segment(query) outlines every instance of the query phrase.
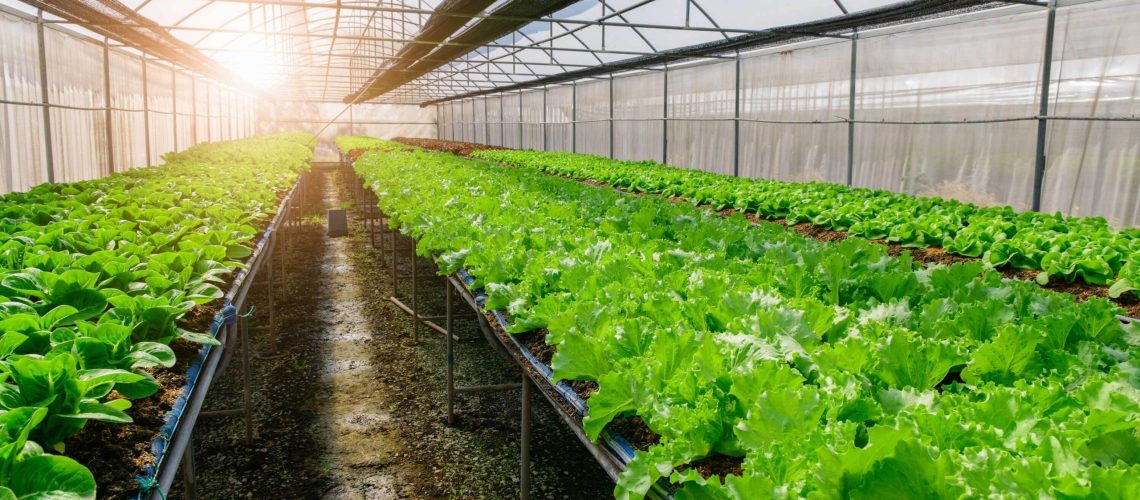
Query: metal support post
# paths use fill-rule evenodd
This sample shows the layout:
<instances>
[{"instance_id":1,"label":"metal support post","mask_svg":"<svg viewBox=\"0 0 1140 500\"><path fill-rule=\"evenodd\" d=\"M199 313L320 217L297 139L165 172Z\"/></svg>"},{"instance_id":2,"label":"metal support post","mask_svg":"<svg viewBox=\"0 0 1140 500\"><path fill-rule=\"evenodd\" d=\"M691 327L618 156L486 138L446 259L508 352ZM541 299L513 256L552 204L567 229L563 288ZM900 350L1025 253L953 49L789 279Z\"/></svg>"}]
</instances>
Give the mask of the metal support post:
<instances>
[{"instance_id":1,"label":"metal support post","mask_svg":"<svg viewBox=\"0 0 1140 500\"><path fill-rule=\"evenodd\" d=\"M198 111L197 107L198 103L197 96L197 77L192 73L190 74L191 82L191 107L192 111L191 118L191 145L196 145L198 141L197 131Z\"/></svg>"},{"instance_id":2,"label":"metal support post","mask_svg":"<svg viewBox=\"0 0 1140 500\"><path fill-rule=\"evenodd\" d=\"M45 146L45 160L47 183L55 183L54 157L52 135L49 89L43 11L39 9L37 19L37 34L39 58L39 72Z\"/></svg>"},{"instance_id":3,"label":"metal support post","mask_svg":"<svg viewBox=\"0 0 1140 500\"><path fill-rule=\"evenodd\" d=\"M577 89L576 80L572 82L572 94L571 117L571 152L577 153L576 143L577 131Z\"/></svg>"},{"instance_id":4,"label":"metal support post","mask_svg":"<svg viewBox=\"0 0 1140 500\"><path fill-rule=\"evenodd\" d=\"M505 94L499 94L500 109L499 116L499 133L500 131L499 143L498 145L505 147L505 125L504 104Z\"/></svg>"},{"instance_id":5,"label":"metal support post","mask_svg":"<svg viewBox=\"0 0 1140 500\"><path fill-rule=\"evenodd\" d=\"M542 135L542 151L549 151L548 142L548 127L547 122L548 118L547 105L547 98L548 90L546 86L543 86L542 91L542 123L541 127Z\"/></svg>"},{"instance_id":6,"label":"metal support post","mask_svg":"<svg viewBox=\"0 0 1140 500\"><path fill-rule=\"evenodd\" d=\"M525 149L523 118L522 94L521 90L518 94L518 129L519 133L518 140L518 149Z\"/></svg>"},{"instance_id":7,"label":"metal support post","mask_svg":"<svg viewBox=\"0 0 1140 500\"><path fill-rule=\"evenodd\" d=\"M1046 167L1046 141L1049 107L1049 98L1052 75L1052 65L1054 38L1056 19L1056 0L1049 0L1042 69L1041 86L1034 173L1033 177L1032 210L1040 212L1042 205L1043 186Z\"/></svg>"},{"instance_id":8,"label":"metal support post","mask_svg":"<svg viewBox=\"0 0 1140 500\"><path fill-rule=\"evenodd\" d=\"M184 488L184 496L185 500L196 500L196 482L194 458L193 438L188 440L184 456L180 467Z\"/></svg>"},{"instance_id":9,"label":"metal support post","mask_svg":"<svg viewBox=\"0 0 1140 500\"><path fill-rule=\"evenodd\" d=\"M446 316L445 323L446 360L447 424L453 426L454 418L454 399L455 395L454 374L454 365L453 326L453 316L452 299L453 287L449 280L444 280L445 294L445 311Z\"/></svg>"},{"instance_id":10,"label":"metal support post","mask_svg":"<svg viewBox=\"0 0 1140 500\"><path fill-rule=\"evenodd\" d=\"M615 136L614 132L615 128L614 117L614 78L611 72L609 80L609 103L608 108L609 118L608 122L609 126L609 158L615 159L615 149L614 142Z\"/></svg>"},{"instance_id":11,"label":"metal support post","mask_svg":"<svg viewBox=\"0 0 1140 500\"><path fill-rule=\"evenodd\" d=\"M520 492L520 500L529 500L530 480L530 455L531 421L532 414L531 405L532 382L524 371L522 375L521 388L521 411L520 434L520 474L519 478Z\"/></svg>"},{"instance_id":12,"label":"metal support post","mask_svg":"<svg viewBox=\"0 0 1140 500\"><path fill-rule=\"evenodd\" d=\"M151 159L151 151L152 147L151 143L150 126L149 95L148 66L145 54L141 58L142 66L143 96L144 128L145 141L146 163L148 167L152 167L153 163Z\"/></svg>"},{"instance_id":13,"label":"metal support post","mask_svg":"<svg viewBox=\"0 0 1140 500\"><path fill-rule=\"evenodd\" d=\"M411 262L411 277L412 281L411 290L411 305L413 324L413 341L419 343L420 324L418 306L418 282L419 280L415 241L412 239L409 249L409 255Z\"/></svg>"},{"instance_id":14,"label":"metal support post","mask_svg":"<svg viewBox=\"0 0 1140 500\"><path fill-rule=\"evenodd\" d=\"M742 95L741 60L739 52L736 52L735 65L734 101L733 154L733 174L736 178L740 176L740 161L741 143L740 139L741 125L741 110L742 106L741 99Z\"/></svg>"},{"instance_id":15,"label":"metal support post","mask_svg":"<svg viewBox=\"0 0 1140 500\"><path fill-rule=\"evenodd\" d=\"M398 280L397 276L398 267L397 262L398 254L397 250L398 244L398 238L397 240L398 232L394 227L393 232L391 250L391 260L392 298L398 298Z\"/></svg>"},{"instance_id":16,"label":"metal support post","mask_svg":"<svg viewBox=\"0 0 1140 500\"><path fill-rule=\"evenodd\" d=\"M175 68L171 67L171 74L172 78L171 85L172 127L173 147L174 151L179 151L178 130L178 117L177 94L177 88L178 74Z\"/></svg>"},{"instance_id":17,"label":"metal support post","mask_svg":"<svg viewBox=\"0 0 1140 500\"><path fill-rule=\"evenodd\" d=\"M253 438L253 424L251 386L251 352L252 348L248 331L248 323L247 318L239 317L236 323L230 327L240 335L242 355L242 372L243 398L242 411L245 428L245 444L248 446L252 444Z\"/></svg>"},{"instance_id":18,"label":"metal support post","mask_svg":"<svg viewBox=\"0 0 1140 500\"><path fill-rule=\"evenodd\" d=\"M846 185L853 186L854 161L855 123L856 92L857 76L858 31L856 30L853 34L851 41L850 70L849 84L848 121L847 168Z\"/></svg>"},{"instance_id":19,"label":"metal support post","mask_svg":"<svg viewBox=\"0 0 1140 500\"><path fill-rule=\"evenodd\" d=\"M108 39L104 37L103 48L103 77L105 118L106 140L107 148L106 155L107 167L104 175L109 175L115 172L114 157L113 126L112 105L110 75L110 61Z\"/></svg>"},{"instance_id":20,"label":"metal support post","mask_svg":"<svg viewBox=\"0 0 1140 500\"><path fill-rule=\"evenodd\" d=\"M663 76L663 109L662 150L662 157L661 164L667 164L668 138L669 96L668 64L664 64L662 76Z\"/></svg>"},{"instance_id":21,"label":"metal support post","mask_svg":"<svg viewBox=\"0 0 1140 500\"><path fill-rule=\"evenodd\" d=\"M206 142L211 142L213 139L212 130L211 103L210 86L208 83L205 87L206 93Z\"/></svg>"}]
</instances>

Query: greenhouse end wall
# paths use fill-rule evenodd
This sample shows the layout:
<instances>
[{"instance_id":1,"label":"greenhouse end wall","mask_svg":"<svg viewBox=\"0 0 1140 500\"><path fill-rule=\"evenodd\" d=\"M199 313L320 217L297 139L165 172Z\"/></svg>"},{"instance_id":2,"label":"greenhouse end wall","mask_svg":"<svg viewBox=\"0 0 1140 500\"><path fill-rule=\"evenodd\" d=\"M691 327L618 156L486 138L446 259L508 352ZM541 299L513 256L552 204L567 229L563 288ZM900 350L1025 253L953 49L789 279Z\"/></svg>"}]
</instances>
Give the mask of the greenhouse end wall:
<instances>
[{"instance_id":1,"label":"greenhouse end wall","mask_svg":"<svg viewBox=\"0 0 1140 500\"><path fill-rule=\"evenodd\" d=\"M160 164L162 155L202 142L241 138L254 133L254 99L250 95L173 66L46 23L39 23L36 18L0 5L0 57L4 71L0 73L0 194L25 190L45 182L70 182L92 179L133 168Z\"/></svg>"},{"instance_id":2,"label":"greenhouse end wall","mask_svg":"<svg viewBox=\"0 0 1140 500\"><path fill-rule=\"evenodd\" d=\"M863 32L856 41L823 39L752 51L729 61L672 65L595 79L438 104L442 138L524 148L573 151L630 160L649 160L732 175L796 181L823 181L930 196L942 196L985 205L1006 204L1021 210L1031 209L1037 193L1041 210L1079 216L1103 216L1117 226L1140 226L1140 47L1140 2L1129 0L1059 1L1055 18L1047 115L1039 117L1048 9L1034 6L1011 6ZM1034 193L1040 120L1047 122L1041 192ZM501 137L480 131L501 131Z\"/></svg>"},{"instance_id":3,"label":"greenhouse end wall","mask_svg":"<svg viewBox=\"0 0 1140 500\"><path fill-rule=\"evenodd\" d=\"M316 161L335 161L339 159L338 149L333 140L338 136L351 135L361 135L379 138L410 137L436 138L437 124L436 109L432 107L421 107L416 105L363 103L348 106L338 103L317 103L297 101L272 101L264 100L259 102L257 110L257 132L261 134L285 131L304 131L319 135L315 156Z\"/></svg>"}]
</instances>

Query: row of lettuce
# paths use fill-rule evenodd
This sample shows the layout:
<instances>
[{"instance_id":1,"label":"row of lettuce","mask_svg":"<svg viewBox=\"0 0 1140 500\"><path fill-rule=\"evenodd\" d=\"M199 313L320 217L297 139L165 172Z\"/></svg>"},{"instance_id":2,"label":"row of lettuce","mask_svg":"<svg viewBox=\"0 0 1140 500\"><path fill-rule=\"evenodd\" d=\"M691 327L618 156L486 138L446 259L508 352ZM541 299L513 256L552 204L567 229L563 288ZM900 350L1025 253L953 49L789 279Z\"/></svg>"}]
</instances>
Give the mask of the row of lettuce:
<instances>
[{"instance_id":1,"label":"row of lettuce","mask_svg":"<svg viewBox=\"0 0 1140 500\"><path fill-rule=\"evenodd\" d=\"M1103 298L1081 302L1022 281L1008 280L977 262L926 267L859 238L831 244L804 238L775 224L754 225L738 214L726 218L693 206L594 188L529 169L508 168L440 153L394 150L364 154L354 166L399 230L419 240L418 253L435 258L444 274L466 268L488 294L487 308L509 311L515 333L546 328L546 341L558 348L552 362L554 380L594 380L600 389L590 397L584 429L593 439L616 418L637 415L661 440L637 454L615 488L617 498L638 498L663 476L675 485L677 498L951 498L975 496L1136 498L1140 493L1140 328L1114 319L1121 310ZM701 474L703 460L718 456L741 467L723 478Z\"/></svg>"},{"instance_id":2,"label":"row of lettuce","mask_svg":"<svg viewBox=\"0 0 1140 500\"><path fill-rule=\"evenodd\" d=\"M1110 285L1112 297L1140 289L1140 228L1114 229L1101 217L1065 217L1058 213L1018 212L1010 207L982 207L954 200L918 197L888 191L857 188L819 182L797 183L763 179L749 179L662 165L650 161L630 162L583 154L552 152L486 150L473 153L474 157L576 178L608 183L627 190L682 197L696 203L752 211L765 218L784 219L791 223L808 222L868 239L885 240L912 247L940 247L953 254L979 258L988 266L1038 270L1037 280L1045 285L1050 279L1079 280L1092 285Z\"/></svg>"},{"instance_id":3,"label":"row of lettuce","mask_svg":"<svg viewBox=\"0 0 1140 500\"><path fill-rule=\"evenodd\" d=\"M164 157L164 166L132 170L101 179L67 184L48 184L0 197L0 483L0 498L94 498L97 486L90 471L65 455L65 442L89 421L128 423L131 400L153 396L160 388L152 372L175 365L175 354L170 345L176 338L204 344L217 342L208 335L181 330L177 322L189 311L223 296L219 287L251 252L251 242L278 207L278 194L289 189L311 158L313 136L306 134L281 134L220 143L202 144Z\"/></svg>"}]
</instances>

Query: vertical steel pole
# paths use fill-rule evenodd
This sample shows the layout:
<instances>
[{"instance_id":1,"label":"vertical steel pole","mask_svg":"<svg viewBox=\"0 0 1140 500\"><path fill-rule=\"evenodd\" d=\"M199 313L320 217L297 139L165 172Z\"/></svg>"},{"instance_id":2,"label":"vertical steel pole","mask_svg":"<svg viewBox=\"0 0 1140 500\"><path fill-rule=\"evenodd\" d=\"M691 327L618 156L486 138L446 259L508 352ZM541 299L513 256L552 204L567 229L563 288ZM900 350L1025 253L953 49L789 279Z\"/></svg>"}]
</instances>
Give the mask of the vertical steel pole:
<instances>
[{"instance_id":1,"label":"vertical steel pole","mask_svg":"<svg viewBox=\"0 0 1140 500\"><path fill-rule=\"evenodd\" d=\"M483 96L484 108L483 122L484 136L484 144L491 144L490 124L488 114L487 97Z\"/></svg>"},{"instance_id":2,"label":"vertical steel pole","mask_svg":"<svg viewBox=\"0 0 1140 500\"><path fill-rule=\"evenodd\" d=\"M611 72L609 76L609 94L608 98L609 102L608 108L609 140L609 156L611 159L615 159L615 149L614 142L615 138L614 107L614 76Z\"/></svg>"},{"instance_id":3,"label":"vertical steel pole","mask_svg":"<svg viewBox=\"0 0 1140 500\"><path fill-rule=\"evenodd\" d=\"M530 485L530 461L531 417L532 382L524 371L522 375L521 392L520 450L520 499L525 500L529 499Z\"/></svg>"},{"instance_id":4,"label":"vertical steel pole","mask_svg":"<svg viewBox=\"0 0 1140 500\"><path fill-rule=\"evenodd\" d=\"M667 164L668 138L668 124L669 110L668 105L669 101L668 66L666 63L663 70L663 104L662 109L663 113L662 146L662 165Z\"/></svg>"},{"instance_id":5,"label":"vertical steel pole","mask_svg":"<svg viewBox=\"0 0 1140 500\"><path fill-rule=\"evenodd\" d=\"M110 53L108 39L104 37L103 48L103 70L104 104L105 111L104 115L106 124L107 166L105 175L109 175L115 172L114 157L113 128L112 100L111 95L110 64Z\"/></svg>"},{"instance_id":6,"label":"vertical steel pole","mask_svg":"<svg viewBox=\"0 0 1140 500\"><path fill-rule=\"evenodd\" d=\"M453 333L452 284L449 279L445 279L444 283L445 289L445 303L446 371L447 423L450 427L454 421L454 410L453 412L455 391L454 382L454 360Z\"/></svg>"},{"instance_id":7,"label":"vertical steel pole","mask_svg":"<svg viewBox=\"0 0 1140 500\"><path fill-rule=\"evenodd\" d=\"M198 142L197 131L198 111L197 107L198 103L197 96L197 78L191 72L190 76L191 80L191 108L192 112L191 117L191 145L196 145Z\"/></svg>"},{"instance_id":8,"label":"vertical steel pole","mask_svg":"<svg viewBox=\"0 0 1140 500\"><path fill-rule=\"evenodd\" d=\"M211 95L209 82L207 81L205 86L206 94L206 142L212 142L213 140L212 129L211 102Z\"/></svg>"},{"instance_id":9,"label":"vertical steel pole","mask_svg":"<svg viewBox=\"0 0 1140 500\"><path fill-rule=\"evenodd\" d=\"M741 99L742 92L741 63L741 58L738 50L735 59L734 109L733 146L733 174L736 178L740 176L740 161L741 143L740 139L741 125L741 110L742 106Z\"/></svg>"},{"instance_id":10,"label":"vertical steel pole","mask_svg":"<svg viewBox=\"0 0 1140 500\"><path fill-rule=\"evenodd\" d=\"M519 149L525 149L524 136L523 117L522 110L523 112L522 97L522 91L520 90L518 94L518 128L519 132L518 141L518 145Z\"/></svg>"},{"instance_id":11,"label":"vertical steel pole","mask_svg":"<svg viewBox=\"0 0 1140 500\"><path fill-rule=\"evenodd\" d=\"M418 266L416 252L416 243L414 238L410 238L411 242L409 253L411 261L411 277L412 281L411 292L411 305L413 325L413 341L418 344L419 341L420 323L418 305L418 283L419 279L418 272Z\"/></svg>"},{"instance_id":12,"label":"vertical steel pole","mask_svg":"<svg viewBox=\"0 0 1140 500\"><path fill-rule=\"evenodd\" d=\"M398 298L398 273L397 275L398 268L397 263L398 255L397 250L398 242L397 238L399 235L397 228L392 228L391 260L392 296L394 298Z\"/></svg>"},{"instance_id":13,"label":"vertical steel pole","mask_svg":"<svg viewBox=\"0 0 1140 500\"><path fill-rule=\"evenodd\" d=\"M571 115L571 151L575 153L577 152L576 144L577 132L577 89L576 80L572 82L572 92Z\"/></svg>"},{"instance_id":14,"label":"vertical steel pole","mask_svg":"<svg viewBox=\"0 0 1140 500\"><path fill-rule=\"evenodd\" d=\"M541 127L542 133L542 151L549 151L548 140L548 127L547 123L548 119L548 113L547 109L548 103L548 88L544 85L542 89L542 123Z\"/></svg>"},{"instance_id":15,"label":"vertical steel pole","mask_svg":"<svg viewBox=\"0 0 1140 500\"><path fill-rule=\"evenodd\" d=\"M173 147L174 151L179 151L178 130L178 118L177 95L177 71L172 66L171 71L172 80L171 87L172 122Z\"/></svg>"},{"instance_id":16,"label":"vertical steel pole","mask_svg":"<svg viewBox=\"0 0 1140 500\"><path fill-rule=\"evenodd\" d=\"M499 132L500 130L499 144L497 144L501 146L506 147L505 140L505 127L504 102L506 95L504 94L499 94L500 107L499 120Z\"/></svg>"},{"instance_id":17,"label":"vertical steel pole","mask_svg":"<svg viewBox=\"0 0 1140 500\"><path fill-rule=\"evenodd\" d=\"M52 135L49 91L45 34L43 11L39 9L37 19L37 34L39 58L39 69L44 138L45 142L45 160L47 179L47 183L55 183L54 157Z\"/></svg>"},{"instance_id":18,"label":"vertical steel pole","mask_svg":"<svg viewBox=\"0 0 1140 500\"><path fill-rule=\"evenodd\" d=\"M1049 107L1049 100L1052 72L1052 66L1056 11L1056 0L1049 0L1043 59L1042 64L1041 91L1037 133L1035 164L1033 180L1032 210L1040 211L1042 206L1043 186L1046 167L1046 141Z\"/></svg>"},{"instance_id":19,"label":"vertical steel pole","mask_svg":"<svg viewBox=\"0 0 1140 500\"><path fill-rule=\"evenodd\" d=\"M849 84L848 131L846 185L853 186L854 160L855 124L856 91L857 83L857 58L858 48L857 44L858 36L858 31L854 30L851 42L850 69Z\"/></svg>"},{"instance_id":20,"label":"vertical steel pole","mask_svg":"<svg viewBox=\"0 0 1140 500\"><path fill-rule=\"evenodd\" d=\"M236 323L230 326L241 336L242 363L243 405L242 409L245 428L245 443L248 447L252 442L253 438L252 404L251 385L251 352L252 348L248 331L248 322L247 318L239 317Z\"/></svg>"},{"instance_id":21,"label":"vertical steel pole","mask_svg":"<svg viewBox=\"0 0 1140 500\"><path fill-rule=\"evenodd\" d=\"M145 54L141 56L142 66L143 94L144 127L145 137L146 163L148 167L154 166L151 157L151 152L152 148L150 130L149 91L148 66Z\"/></svg>"},{"instance_id":22,"label":"vertical steel pole","mask_svg":"<svg viewBox=\"0 0 1140 500\"><path fill-rule=\"evenodd\" d=\"M186 500L196 500L196 482L194 458L193 438L190 438L186 447L180 468L181 470L184 488L184 496Z\"/></svg>"}]
</instances>

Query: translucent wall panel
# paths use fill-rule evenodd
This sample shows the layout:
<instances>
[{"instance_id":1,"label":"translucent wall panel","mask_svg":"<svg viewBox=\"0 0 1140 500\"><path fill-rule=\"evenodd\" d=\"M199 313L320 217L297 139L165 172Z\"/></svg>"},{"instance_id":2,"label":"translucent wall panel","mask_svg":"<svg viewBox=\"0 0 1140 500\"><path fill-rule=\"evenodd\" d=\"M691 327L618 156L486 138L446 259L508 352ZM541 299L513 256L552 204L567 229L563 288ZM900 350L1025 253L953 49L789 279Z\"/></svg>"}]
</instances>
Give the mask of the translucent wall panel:
<instances>
[{"instance_id":1,"label":"translucent wall panel","mask_svg":"<svg viewBox=\"0 0 1140 500\"><path fill-rule=\"evenodd\" d=\"M849 103L850 46L847 42L818 44L745 57L741 61L741 94L740 171L741 177L755 177L793 181L813 181L846 182L848 132L846 123L828 123L847 116Z\"/></svg>"},{"instance_id":2,"label":"translucent wall panel","mask_svg":"<svg viewBox=\"0 0 1140 500\"><path fill-rule=\"evenodd\" d=\"M210 124L208 117L209 113L208 98L207 100L208 85L206 81L196 76L193 81L194 85L195 113L195 136L198 143L210 141L210 132L209 128Z\"/></svg>"},{"instance_id":3,"label":"translucent wall panel","mask_svg":"<svg viewBox=\"0 0 1140 500\"><path fill-rule=\"evenodd\" d=\"M550 151L573 151L573 119L574 87L570 85L561 85L563 86L552 87L547 90L546 104L546 149Z\"/></svg>"},{"instance_id":4,"label":"translucent wall panel","mask_svg":"<svg viewBox=\"0 0 1140 500\"><path fill-rule=\"evenodd\" d=\"M596 81L579 82L576 86L577 127L575 141L575 148L576 152L606 156L610 154L609 94L610 84L609 80L600 80Z\"/></svg>"},{"instance_id":5,"label":"translucent wall panel","mask_svg":"<svg viewBox=\"0 0 1140 500\"><path fill-rule=\"evenodd\" d=\"M317 161L336 161L339 157L339 150L333 141L337 135L363 135L381 138L406 137L436 138L436 107L422 108L416 105L373 104L367 103L353 105L348 111L344 111L344 106L337 103L318 103L294 101L260 100L248 100L252 104L256 104L257 134L264 134L288 131L304 131L320 135L315 154ZM445 104L437 107L443 109L449 106Z\"/></svg>"},{"instance_id":6,"label":"translucent wall panel","mask_svg":"<svg viewBox=\"0 0 1140 500\"><path fill-rule=\"evenodd\" d=\"M488 123L487 130L488 131L487 144L503 146L502 105L502 99L500 96L488 97L486 103L487 119Z\"/></svg>"},{"instance_id":7,"label":"translucent wall panel","mask_svg":"<svg viewBox=\"0 0 1140 500\"><path fill-rule=\"evenodd\" d=\"M487 144L487 130L486 107L486 102L484 98L477 98L472 100L473 114L473 125L474 132L473 137L473 141L482 144Z\"/></svg>"},{"instance_id":8,"label":"translucent wall panel","mask_svg":"<svg viewBox=\"0 0 1140 500\"><path fill-rule=\"evenodd\" d=\"M1140 25L1140 3L1126 0L1078 5L1059 9L1056 32L1065 34L1054 47L1054 82L1050 114L1056 116L1084 116L1123 117L1140 115L1140 32L1134 28ZM1049 123L1046 173L1042 209L1046 211L1059 210L1072 215L1102 215L1119 226L1140 226L1140 122L1081 121L1055 120Z\"/></svg>"},{"instance_id":9,"label":"translucent wall panel","mask_svg":"<svg viewBox=\"0 0 1140 500\"><path fill-rule=\"evenodd\" d=\"M224 108L223 101L224 97L222 89L219 85L210 83L208 91L209 105L210 141L219 141L227 139L223 125Z\"/></svg>"},{"instance_id":10,"label":"translucent wall panel","mask_svg":"<svg viewBox=\"0 0 1140 500\"><path fill-rule=\"evenodd\" d=\"M856 117L860 120L914 121L1019 118L1035 115L1046 18L1045 9L1006 17L925 28L888 35L868 37L859 41ZM914 194L951 197L982 204L1009 204L1022 210L1031 207L1036 122L1030 121L977 124L922 125L860 124L856 127L854 184Z\"/></svg>"},{"instance_id":11,"label":"translucent wall panel","mask_svg":"<svg viewBox=\"0 0 1140 500\"><path fill-rule=\"evenodd\" d=\"M193 82L190 75L180 72L175 73L175 97L177 116L176 130L177 134L175 150L185 149L193 145L194 125L193 113L195 104L193 98Z\"/></svg>"},{"instance_id":12,"label":"translucent wall panel","mask_svg":"<svg viewBox=\"0 0 1140 500\"><path fill-rule=\"evenodd\" d=\"M103 50L101 46L53 29L46 29L44 34L47 60L49 103L60 106L51 108L53 164L55 182L71 182L97 178L109 172L107 149L106 119L103 74Z\"/></svg>"},{"instance_id":13,"label":"translucent wall panel","mask_svg":"<svg viewBox=\"0 0 1140 500\"><path fill-rule=\"evenodd\" d=\"M148 98L151 165L158 165L162 163L161 156L175 150L174 138L173 75L170 68L153 63L147 62L147 86Z\"/></svg>"},{"instance_id":14,"label":"translucent wall panel","mask_svg":"<svg viewBox=\"0 0 1140 500\"><path fill-rule=\"evenodd\" d=\"M521 92L502 95L503 117L503 146L511 148L522 149L522 135L523 126L521 123Z\"/></svg>"},{"instance_id":15,"label":"translucent wall panel","mask_svg":"<svg viewBox=\"0 0 1140 500\"><path fill-rule=\"evenodd\" d=\"M668 70L669 114L667 142L668 149L666 161L671 165L732 175L734 171L734 142L735 86L736 65L734 61Z\"/></svg>"},{"instance_id":16,"label":"translucent wall panel","mask_svg":"<svg viewBox=\"0 0 1140 500\"><path fill-rule=\"evenodd\" d=\"M650 160L661 161L663 154L663 122L664 80L662 72L652 72L631 76L619 77L614 80L614 154L617 159L632 160Z\"/></svg>"},{"instance_id":17,"label":"translucent wall panel","mask_svg":"<svg viewBox=\"0 0 1140 500\"><path fill-rule=\"evenodd\" d=\"M475 121L474 114L474 103L470 100L465 100L460 102L461 140L465 142L474 142Z\"/></svg>"},{"instance_id":18,"label":"translucent wall panel","mask_svg":"<svg viewBox=\"0 0 1140 500\"><path fill-rule=\"evenodd\" d=\"M0 194L15 191L23 191L47 180L44 152L42 108L37 105L0 104ZM0 61L4 70L0 73L0 100L18 103L37 103L41 102L36 28L34 24L0 12Z\"/></svg>"},{"instance_id":19,"label":"translucent wall panel","mask_svg":"<svg viewBox=\"0 0 1140 500\"><path fill-rule=\"evenodd\" d=\"M522 118L522 149L544 150L544 128L543 121L545 89L522 92L522 108L521 112Z\"/></svg>"},{"instance_id":20,"label":"translucent wall panel","mask_svg":"<svg viewBox=\"0 0 1140 500\"><path fill-rule=\"evenodd\" d=\"M453 101L447 104L448 110L448 136L449 140L461 140L462 133L461 114L461 102Z\"/></svg>"},{"instance_id":21,"label":"translucent wall panel","mask_svg":"<svg viewBox=\"0 0 1140 500\"><path fill-rule=\"evenodd\" d=\"M115 171L121 171L131 168L147 166L146 147L147 141L145 123L142 62L138 57L114 51L109 54L110 68L113 142L112 149Z\"/></svg>"},{"instance_id":22,"label":"translucent wall panel","mask_svg":"<svg viewBox=\"0 0 1140 500\"><path fill-rule=\"evenodd\" d=\"M439 137L444 140L452 140L453 134L452 135L451 110L451 103L445 103L436 106L439 119Z\"/></svg>"}]
</instances>

